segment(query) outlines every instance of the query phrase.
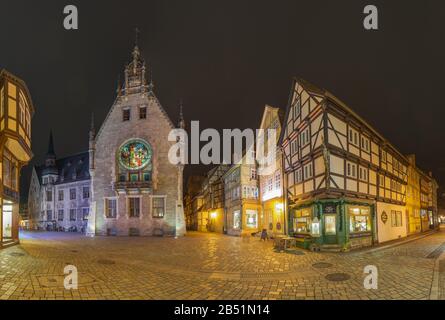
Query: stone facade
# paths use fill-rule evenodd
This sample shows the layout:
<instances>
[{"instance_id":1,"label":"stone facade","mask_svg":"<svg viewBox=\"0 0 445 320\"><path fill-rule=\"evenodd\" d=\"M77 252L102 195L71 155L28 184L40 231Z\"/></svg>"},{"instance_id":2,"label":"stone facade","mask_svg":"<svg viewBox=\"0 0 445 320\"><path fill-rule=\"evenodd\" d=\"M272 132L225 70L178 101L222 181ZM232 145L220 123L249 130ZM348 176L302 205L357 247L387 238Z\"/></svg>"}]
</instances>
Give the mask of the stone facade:
<instances>
[{"instance_id":1,"label":"stone facade","mask_svg":"<svg viewBox=\"0 0 445 320\"><path fill-rule=\"evenodd\" d=\"M175 127L153 92L153 84L145 82L146 67L137 45L134 49L132 62L125 68L125 81L121 89L119 85L116 99L99 131L95 134L94 127L90 133L90 174L92 178L92 199L88 229L89 235L147 236L182 236L185 232L185 222L182 196L183 166L171 164L168 158L169 149L177 142L168 142L169 134ZM126 156L130 157L129 167L120 160ZM138 161L143 165L131 168Z\"/></svg>"},{"instance_id":2,"label":"stone facade","mask_svg":"<svg viewBox=\"0 0 445 320\"><path fill-rule=\"evenodd\" d=\"M33 168L28 196L29 228L36 230L51 230L81 232L85 232L90 208L90 195L89 156L87 152L81 153L68 157L57 159L54 150L52 135L51 136L47 156L44 164Z\"/></svg>"}]
</instances>

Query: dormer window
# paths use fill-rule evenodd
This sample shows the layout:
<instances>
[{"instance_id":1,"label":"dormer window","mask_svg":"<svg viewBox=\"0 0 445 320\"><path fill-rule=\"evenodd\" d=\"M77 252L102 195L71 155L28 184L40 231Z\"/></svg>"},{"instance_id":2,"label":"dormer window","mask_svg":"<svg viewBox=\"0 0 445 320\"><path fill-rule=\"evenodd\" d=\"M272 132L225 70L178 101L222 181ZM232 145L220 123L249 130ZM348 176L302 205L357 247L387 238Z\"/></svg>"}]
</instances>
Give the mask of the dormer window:
<instances>
[{"instance_id":1,"label":"dormer window","mask_svg":"<svg viewBox=\"0 0 445 320\"><path fill-rule=\"evenodd\" d=\"M123 110L123 119L124 123L126 121L130 121L131 113L130 115L130 110L131 109L127 108Z\"/></svg>"}]
</instances>

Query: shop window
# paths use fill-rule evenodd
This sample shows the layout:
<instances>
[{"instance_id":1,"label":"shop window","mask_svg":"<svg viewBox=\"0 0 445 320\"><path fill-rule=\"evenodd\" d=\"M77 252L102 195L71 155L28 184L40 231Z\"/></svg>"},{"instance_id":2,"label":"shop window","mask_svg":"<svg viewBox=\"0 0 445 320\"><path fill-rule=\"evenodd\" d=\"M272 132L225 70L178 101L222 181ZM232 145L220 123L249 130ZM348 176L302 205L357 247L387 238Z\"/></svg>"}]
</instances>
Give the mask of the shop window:
<instances>
[{"instance_id":1,"label":"shop window","mask_svg":"<svg viewBox=\"0 0 445 320\"><path fill-rule=\"evenodd\" d=\"M165 212L165 203L166 201L165 197L153 197L152 200L153 217L156 218L164 218Z\"/></svg>"},{"instance_id":2,"label":"shop window","mask_svg":"<svg viewBox=\"0 0 445 320\"><path fill-rule=\"evenodd\" d=\"M249 228L257 228L258 226L258 212L255 210L246 210L246 226Z\"/></svg>"},{"instance_id":3,"label":"shop window","mask_svg":"<svg viewBox=\"0 0 445 320\"><path fill-rule=\"evenodd\" d=\"M105 209L106 217L109 218L116 218L117 212L117 200L115 199L105 199Z\"/></svg>"},{"instance_id":4,"label":"shop window","mask_svg":"<svg viewBox=\"0 0 445 320\"><path fill-rule=\"evenodd\" d=\"M368 208L358 207L349 207L348 212L349 213L350 231L352 233L366 232L371 231L371 221L370 212Z\"/></svg>"},{"instance_id":5,"label":"shop window","mask_svg":"<svg viewBox=\"0 0 445 320\"><path fill-rule=\"evenodd\" d=\"M310 233L311 231L311 226L312 220L311 213L311 209L305 209L301 210L297 210L295 213L294 221L294 231L298 233Z\"/></svg>"},{"instance_id":6,"label":"shop window","mask_svg":"<svg viewBox=\"0 0 445 320\"><path fill-rule=\"evenodd\" d=\"M237 210L233 212L233 229L238 230L242 229L241 228L241 214L239 210Z\"/></svg>"}]
</instances>

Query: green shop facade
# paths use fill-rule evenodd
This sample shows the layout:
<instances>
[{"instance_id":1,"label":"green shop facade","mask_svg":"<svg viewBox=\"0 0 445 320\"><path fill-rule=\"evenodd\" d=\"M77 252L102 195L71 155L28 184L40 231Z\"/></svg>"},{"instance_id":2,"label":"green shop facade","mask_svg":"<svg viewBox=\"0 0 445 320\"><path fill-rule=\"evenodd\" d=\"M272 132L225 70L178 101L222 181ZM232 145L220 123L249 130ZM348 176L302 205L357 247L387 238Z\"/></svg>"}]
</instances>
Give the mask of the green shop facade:
<instances>
[{"instance_id":1,"label":"green shop facade","mask_svg":"<svg viewBox=\"0 0 445 320\"><path fill-rule=\"evenodd\" d=\"M290 236L295 237L297 246L315 251L327 249L347 251L347 250L370 246L374 243L376 231L375 222L375 202L371 201L357 201L356 199L344 198L337 199L320 199L312 200L296 204L289 204L288 217L288 232Z\"/></svg>"}]
</instances>

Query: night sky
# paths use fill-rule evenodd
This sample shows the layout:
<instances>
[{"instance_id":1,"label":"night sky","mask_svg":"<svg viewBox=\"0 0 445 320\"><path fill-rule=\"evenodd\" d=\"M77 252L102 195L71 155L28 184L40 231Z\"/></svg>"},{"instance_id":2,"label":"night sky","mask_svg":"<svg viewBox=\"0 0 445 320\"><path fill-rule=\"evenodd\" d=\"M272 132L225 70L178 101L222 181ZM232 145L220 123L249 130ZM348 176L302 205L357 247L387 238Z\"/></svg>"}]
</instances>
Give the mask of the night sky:
<instances>
[{"instance_id":1,"label":"night sky","mask_svg":"<svg viewBox=\"0 0 445 320\"><path fill-rule=\"evenodd\" d=\"M445 90L445 1L380 1L338 0L284 1L196 0L120 1L0 0L0 66L24 79L28 85L36 108L32 131L34 159L31 165L42 162L47 149L49 130L53 129L57 156L61 157L87 150L90 115L94 111L97 128L102 123L114 100L118 75L122 75L134 44L134 28L140 28L139 46L153 74L156 95L174 122L177 121L179 100L183 100L186 120L201 120L201 128L258 128L265 103L285 109L293 76L301 77L332 92L371 124L404 154L416 153L418 165L425 171L432 170L440 183L445 183L445 157L443 120L445 112L442 94ZM63 7L68 4L78 5L80 19L78 31L66 31L63 27ZM366 31L363 27L363 8L369 3L379 8L379 31ZM188 167L187 174L202 172L203 167ZM22 183L28 184L29 167L23 172Z\"/></svg>"}]
</instances>

